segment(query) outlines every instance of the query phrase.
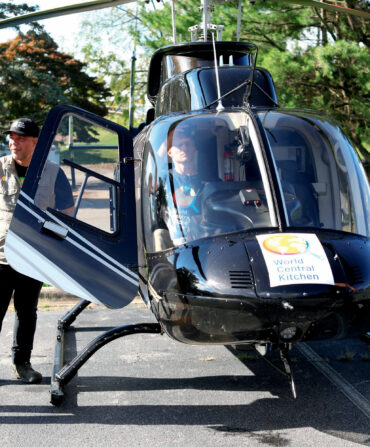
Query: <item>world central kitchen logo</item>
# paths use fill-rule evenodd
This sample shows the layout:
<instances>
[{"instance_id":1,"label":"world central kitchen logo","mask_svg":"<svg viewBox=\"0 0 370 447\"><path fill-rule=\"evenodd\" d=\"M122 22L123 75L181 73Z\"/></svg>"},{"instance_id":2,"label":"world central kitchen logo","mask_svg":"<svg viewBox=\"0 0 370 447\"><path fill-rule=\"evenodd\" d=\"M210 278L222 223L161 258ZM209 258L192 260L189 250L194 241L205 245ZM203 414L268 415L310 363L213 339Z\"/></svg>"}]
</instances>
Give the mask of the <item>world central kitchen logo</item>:
<instances>
[{"instance_id":1,"label":"world central kitchen logo","mask_svg":"<svg viewBox=\"0 0 370 447\"><path fill-rule=\"evenodd\" d=\"M308 250L309 246L308 241L300 237L289 235L275 235L266 239L263 243L264 248L270 252L281 255L295 255L302 254Z\"/></svg>"},{"instance_id":2,"label":"world central kitchen logo","mask_svg":"<svg viewBox=\"0 0 370 447\"><path fill-rule=\"evenodd\" d=\"M334 284L333 275L323 247L318 237L314 234L309 234L301 233L297 234L289 233L291 234L258 235L256 236L264 258L268 272L271 287L296 284Z\"/></svg>"},{"instance_id":3,"label":"world central kitchen logo","mask_svg":"<svg viewBox=\"0 0 370 447\"><path fill-rule=\"evenodd\" d=\"M309 253L315 257L318 256L309 251L310 245L306 239L293 235L275 235L266 239L263 243L263 247L269 252L277 256L273 256L271 259L274 265L278 282L291 283L303 281L312 281L319 280L318 272L311 256L308 256Z\"/></svg>"}]
</instances>

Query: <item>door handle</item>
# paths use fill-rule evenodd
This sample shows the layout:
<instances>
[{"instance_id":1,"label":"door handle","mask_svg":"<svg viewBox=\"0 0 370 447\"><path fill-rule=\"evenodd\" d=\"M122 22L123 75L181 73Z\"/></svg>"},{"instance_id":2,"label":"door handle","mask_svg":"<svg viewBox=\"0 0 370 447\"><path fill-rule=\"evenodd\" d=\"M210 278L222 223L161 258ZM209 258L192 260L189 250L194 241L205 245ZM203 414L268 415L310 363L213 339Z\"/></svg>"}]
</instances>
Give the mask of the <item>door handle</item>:
<instances>
[{"instance_id":1,"label":"door handle","mask_svg":"<svg viewBox=\"0 0 370 447\"><path fill-rule=\"evenodd\" d=\"M56 236L61 239L65 240L68 234L68 229L54 222L49 221L45 221L40 230L48 234L50 234Z\"/></svg>"}]
</instances>

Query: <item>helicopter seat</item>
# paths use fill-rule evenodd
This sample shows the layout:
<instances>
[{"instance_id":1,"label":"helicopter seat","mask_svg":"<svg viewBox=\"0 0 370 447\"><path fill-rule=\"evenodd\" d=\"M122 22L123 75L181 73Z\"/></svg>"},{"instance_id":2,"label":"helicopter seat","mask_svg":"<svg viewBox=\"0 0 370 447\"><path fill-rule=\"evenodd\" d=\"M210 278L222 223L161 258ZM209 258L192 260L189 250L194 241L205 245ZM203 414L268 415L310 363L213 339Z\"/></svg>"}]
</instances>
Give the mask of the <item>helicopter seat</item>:
<instances>
[{"instance_id":1,"label":"helicopter seat","mask_svg":"<svg viewBox=\"0 0 370 447\"><path fill-rule=\"evenodd\" d=\"M195 139L197 150L197 164L199 173L202 175L202 179L206 182L215 181L219 181L218 168L217 145L217 137L213 135L208 131L198 131L195 137Z\"/></svg>"},{"instance_id":2,"label":"helicopter seat","mask_svg":"<svg viewBox=\"0 0 370 447\"><path fill-rule=\"evenodd\" d=\"M319 213L317 199L317 194L312 184L309 180L307 174L298 170L297 167L296 162L292 160L282 160L277 163L281 176L282 183L283 182L290 185L294 188L295 194L301 205L302 209L302 216L295 224L307 226L320 226Z\"/></svg>"}]
</instances>

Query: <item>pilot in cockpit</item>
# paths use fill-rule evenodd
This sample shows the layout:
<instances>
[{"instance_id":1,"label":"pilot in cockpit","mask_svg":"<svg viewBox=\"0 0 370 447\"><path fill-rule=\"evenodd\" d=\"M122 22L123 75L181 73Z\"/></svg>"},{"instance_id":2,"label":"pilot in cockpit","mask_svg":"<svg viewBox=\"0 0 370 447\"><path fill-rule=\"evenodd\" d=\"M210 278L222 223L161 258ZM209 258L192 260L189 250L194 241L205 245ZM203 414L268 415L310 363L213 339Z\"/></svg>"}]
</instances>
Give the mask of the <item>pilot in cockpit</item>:
<instances>
[{"instance_id":1,"label":"pilot in cockpit","mask_svg":"<svg viewBox=\"0 0 370 447\"><path fill-rule=\"evenodd\" d=\"M161 146L159 154L163 160L165 154L167 154L164 172L160 177L159 182L164 188L158 187L158 194L163 189L166 199L165 203L161 198L161 219L171 235L171 246L179 244L186 240L193 239L191 233L191 229L196 221L200 219L201 213L201 192L205 182L201 172L204 169L198 169L199 153L196 143L196 139L193 126L183 123L179 123L171 129L170 128L164 145ZM166 237L167 231L156 231L157 236L161 233L161 238ZM168 240L166 244L168 249L170 241ZM159 245L162 249L163 240ZM154 245L158 246L158 242Z\"/></svg>"},{"instance_id":2,"label":"pilot in cockpit","mask_svg":"<svg viewBox=\"0 0 370 447\"><path fill-rule=\"evenodd\" d=\"M202 180L197 168L197 150L194 138L188 126L179 126L169 132L168 139L168 148L167 152L173 168L169 170L169 185L174 202L182 214L189 215L200 213L198 195L202 187Z\"/></svg>"},{"instance_id":3,"label":"pilot in cockpit","mask_svg":"<svg viewBox=\"0 0 370 447\"><path fill-rule=\"evenodd\" d=\"M168 136L168 154L172 161L173 167L177 174L190 177L198 175L198 170L196 166L196 146L193 137L188 129L183 126L178 130L175 128L171 130Z\"/></svg>"}]
</instances>

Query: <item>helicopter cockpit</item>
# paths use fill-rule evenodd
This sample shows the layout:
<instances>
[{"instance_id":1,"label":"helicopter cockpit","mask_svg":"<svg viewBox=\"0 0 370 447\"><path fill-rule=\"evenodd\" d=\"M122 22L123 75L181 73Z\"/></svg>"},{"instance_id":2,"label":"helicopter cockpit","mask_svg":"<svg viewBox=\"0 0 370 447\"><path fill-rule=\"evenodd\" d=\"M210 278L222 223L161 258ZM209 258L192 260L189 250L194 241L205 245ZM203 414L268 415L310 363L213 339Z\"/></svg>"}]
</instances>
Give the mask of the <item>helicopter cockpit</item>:
<instances>
[{"instance_id":1,"label":"helicopter cockpit","mask_svg":"<svg viewBox=\"0 0 370 447\"><path fill-rule=\"evenodd\" d=\"M255 122L249 114L239 110L232 111L193 113L160 119L148 132L142 157L143 163L142 179L140 189L143 236L149 252L162 251L198 239L239 231L262 229L267 230L278 225L278 221L283 219L288 227L309 227L344 231L365 235L369 234L369 193L365 175L357 163L355 151L336 125L319 116L301 112L258 111L255 118L261 122L260 131L264 131L265 143L258 137ZM281 197L285 216L278 216L277 197ZM274 166L267 167L265 151L271 152ZM275 173L278 185L277 191L272 188L271 169Z\"/></svg>"},{"instance_id":2,"label":"helicopter cockpit","mask_svg":"<svg viewBox=\"0 0 370 447\"><path fill-rule=\"evenodd\" d=\"M276 218L270 189L260 146L253 143L250 133L251 124L248 116L243 113L209 113L165 120L151 129L144 151L143 172L141 190L144 233L148 249L158 251L177 246L189 241L218 234L253 228L276 226ZM290 197L293 204L293 190Z\"/></svg>"}]
</instances>

